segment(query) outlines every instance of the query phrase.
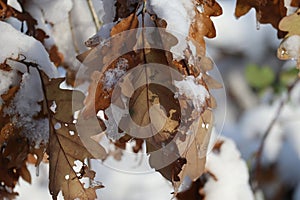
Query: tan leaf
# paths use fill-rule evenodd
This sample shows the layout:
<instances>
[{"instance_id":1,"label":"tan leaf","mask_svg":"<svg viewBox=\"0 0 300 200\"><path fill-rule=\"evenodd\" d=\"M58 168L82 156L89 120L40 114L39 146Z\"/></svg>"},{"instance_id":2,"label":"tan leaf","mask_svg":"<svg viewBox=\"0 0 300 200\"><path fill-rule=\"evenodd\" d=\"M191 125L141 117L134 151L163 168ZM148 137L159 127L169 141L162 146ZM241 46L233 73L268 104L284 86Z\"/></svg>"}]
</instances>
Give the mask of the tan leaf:
<instances>
[{"instance_id":1,"label":"tan leaf","mask_svg":"<svg viewBox=\"0 0 300 200\"><path fill-rule=\"evenodd\" d=\"M54 117L58 120L67 123L73 123L73 110L75 111L80 110L83 106L83 101L85 97L81 92L73 90L66 90L60 89L60 84L66 79L62 78L59 78L50 80L46 77L44 77L44 82L46 89L46 95L50 105L51 106L53 102L57 105L56 110L54 114Z\"/></svg>"},{"instance_id":2,"label":"tan leaf","mask_svg":"<svg viewBox=\"0 0 300 200\"><path fill-rule=\"evenodd\" d=\"M65 199L95 199L97 198L95 190L102 187L101 185L93 187L84 187L84 184L80 180L88 171L90 177L94 173L86 169L80 173L76 173L73 168L75 166L74 161L80 161L84 166L84 160L88 158L94 158L83 142L89 136L82 135L79 138L78 132L82 133L82 130L79 131L74 123L73 110L75 111L81 109L83 104L84 95L78 91L64 90L59 87L63 80L64 79L54 79L50 80L43 74L43 82L45 89L45 97L47 101L47 105L50 107L52 102L56 103L57 107L55 112L53 112L48 108L51 126L50 127L50 132L48 149L50 170L49 175L49 186L50 192L53 198L56 199L59 192L61 191ZM97 144L97 151L101 158L106 158L106 152L100 144ZM94 133L87 129L88 134ZM88 124L82 123L86 126ZM94 141L90 138L91 141Z\"/></svg>"},{"instance_id":3,"label":"tan leaf","mask_svg":"<svg viewBox=\"0 0 300 200\"><path fill-rule=\"evenodd\" d=\"M175 188L175 193L187 175L193 182L200 177L204 171L205 167L206 156L208 144L211 132L213 125L213 112L207 109L201 116L199 120L193 123L191 128L193 132L191 136L187 138L183 144L179 148L179 152L186 158L187 162L183 167L181 171L178 176L181 179L178 181L173 181Z\"/></svg>"},{"instance_id":4,"label":"tan leaf","mask_svg":"<svg viewBox=\"0 0 300 200\"><path fill-rule=\"evenodd\" d=\"M197 0L197 2L202 8L202 10L196 8L196 6L195 5L195 10L196 14L194 22L192 23L190 27L189 36L195 40L198 44L197 46L196 44L197 52L197 53L200 57L205 56L206 49L205 44L204 37L212 38L216 36L216 33L214 25L210 18L212 16L218 16L222 14L222 9L218 3L214 0L205 1L203 0Z\"/></svg>"},{"instance_id":5,"label":"tan leaf","mask_svg":"<svg viewBox=\"0 0 300 200\"><path fill-rule=\"evenodd\" d=\"M50 166L49 179L49 188L52 195L55 200L60 190L62 192L65 199L96 199L96 194L95 190L100 187L90 187L86 188L80 180L83 177L79 177L73 168L75 165L74 163L77 159L83 163L85 158L92 158L92 155L90 154L82 143L78 135L70 135L69 130L76 131L75 125L70 125L66 126L63 124L61 124L61 128L56 130L53 128L51 129L49 147L49 162ZM53 119L52 124L60 123L54 119Z\"/></svg>"},{"instance_id":6,"label":"tan leaf","mask_svg":"<svg viewBox=\"0 0 300 200\"><path fill-rule=\"evenodd\" d=\"M287 37L293 35L300 35L300 25L299 27L300 21L300 9L298 9L295 13L285 17L281 19L280 23L279 24L279 28L280 30L288 32L289 33L285 36Z\"/></svg>"},{"instance_id":7,"label":"tan leaf","mask_svg":"<svg viewBox=\"0 0 300 200\"><path fill-rule=\"evenodd\" d=\"M21 177L27 182L31 184L31 176L29 170L28 171L27 167L25 163L20 169L20 173L19 171Z\"/></svg>"}]
</instances>

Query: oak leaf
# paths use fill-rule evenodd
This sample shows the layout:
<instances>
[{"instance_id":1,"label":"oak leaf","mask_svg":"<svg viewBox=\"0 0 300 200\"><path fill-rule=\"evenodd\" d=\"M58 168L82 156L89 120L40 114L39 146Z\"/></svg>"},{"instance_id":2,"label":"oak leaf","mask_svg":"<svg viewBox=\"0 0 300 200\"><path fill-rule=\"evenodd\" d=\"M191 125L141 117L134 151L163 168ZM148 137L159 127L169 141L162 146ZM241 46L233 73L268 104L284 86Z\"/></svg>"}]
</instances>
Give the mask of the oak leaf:
<instances>
[{"instance_id":1,"label":"oak leaf","mask_svg":"<svg viewBox=\"0 0 300 200\"><path fill-rule=\"evenodd\" d=\"M124 31L136 28L138 27L138 19L136 14L134 13L130 14L127 18L125 18L122 20L112 28L110 35L113 36Z\"/></svg>"},{"instance_id":2,"label":"oak leaf","mask_svg":"<svg viewBox=\"0 0 300 200\"><path fill-rule=\"evenodd\" d=\"M186 141L181 145L185 148L181 149L179 148L179 152L181 152L183 157L185 157L187 161L178 175L180 181L174 181L173 183L175 186L175 193L183 181L186 176L190 178L193 182L200 177L204 171L205 167L206 155L211 132L213 125L213 112L208 109L201 114L200 120L193 123L191 128L193 131L193 136L186 139Z\"/></svg>"},{"instance_id":3,"label":"oak leaf","mask_svg":"<svg viewBox=\"0 0 300 200\"><path fill-rule=\"evenodd\" d=\"M300 21L300 9L298 9L295 13L285 17L281 19L280 23L279 24L279 28L280 30L288 32L289 33L285 36L287 37L293 35L300 35L300 25L299 27Z\"/></svg>"},{"instance_id":4,"label":"oak leaf","mask_svg":"<svg viewBox=\"0 0 300 200\"><path fill-rule=\"evenodd\" d=\"M94 174L86 168L82 173L74 171L75 161L80 161L84 166L84 160L86 159L93 158L93 156L83 143L81 138L78 134L76 125L74 123L74 115L73 111L79 110L82 108L83 104L84 95L78 91L64 90L60 88L60 84L65 80L61 78L49 80L44 74L43 76L43 84L45 88L45 97L47 101L48 109L48 113L50 117L50 132L48 149L50 170L49 175L49 186L50 192L54 199L56 199L59 192L61 191L65 199L74 199L78 198L83 199L95 199L97 198L95 190L103 187L100 185L85 187L84 184L79 180L86 174ZM101 152L102 157L105 157L106 153L104 149L98 144L98 148ZM54 101L57 107L54 113L49 107ZM89 176L92 180L95 177Z\"/></svg>"},{"instance_id":5,"label":"oak leaf","mask_svg":"<svg viewBox=\"0 0 300 200\"><path fill-rule=\"evenodd\" d=\"M218 16L222 14L222 9L218 3L214 0L205 1L203 0L196 0L197 3L201 8L198 9L196 5L194 9L196 13L194 21L191 25L190 27L189 36L195 40L198 44L196 47L197 49L197 53L200 57L205 56L206 49L205 44L204 37L212 38L216 36L216 33L214 25L210 18L212 16Z\"/></svg>"},{"instance_id":6,"label":"oak leaf","mask_svg":"<svg viewBox=\"0 0 300 200\"><path fill-rule=\"evenodd\" d=\"M285 33L279 30L278 27L279 23L282 18L286 16L286 12L287 10L285 6L284 5L284 0L237 0L235 11L235 16L238 18L248 13L251 8L255 8L258 22L263 23L263 24L270 23L274 28L278 29L278 37L280 38L284 37Z\"/></svg>"}]
</instances>

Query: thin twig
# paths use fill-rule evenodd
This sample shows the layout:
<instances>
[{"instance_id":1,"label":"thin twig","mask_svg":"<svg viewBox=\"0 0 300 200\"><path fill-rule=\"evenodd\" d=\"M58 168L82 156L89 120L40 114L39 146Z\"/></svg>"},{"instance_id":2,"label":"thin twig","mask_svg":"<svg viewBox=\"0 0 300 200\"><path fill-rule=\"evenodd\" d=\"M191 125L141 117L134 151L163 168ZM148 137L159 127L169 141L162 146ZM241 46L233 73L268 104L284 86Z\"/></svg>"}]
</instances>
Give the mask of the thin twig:
<instances>
[{"instance_id":1,"label":"thin twig","mask_svg":"<svg viewBox=\"0 0 300 200\"><path fill-rule=\"evenodd\" d=\"M101 25L100 21L93 5L93 4L92 0L87 0L88 5L93 18L94 23L97 30L98 31L100 29Z\"/></svg>"},{"instance_id":2,"label":"thin twig","mask_svg":"<svg viewBox=\"0 0 300 200\"><path fill-rule=\"evenodd\" d=\"M73 25L72 18L71 14L69 14L69 25L71 33L73 46L76 54L79 54L80 51L78 45L75 34Z\"/></svg>"},{"instance_id":3,"label":"thin twig","mask_svg":"<svg viewBox=\"0 0 300 200\"><path fill-rule=\"evenodd\" d=\"M262 166L262 156L265 144L267 138L271 132L272 129L279 117L283 109L286 102L290 99L291 93L291 92L299 80L298 76L295 81L289 86L287 92L287 96L281 100L280 104L274 117L270 123L267 129L264 134L257 152L256 155L256 166L254 170L254 174L253 176L257 182ZM253 189L255 190L258 188L256 187Z\"/></svg>"}]
</instances>

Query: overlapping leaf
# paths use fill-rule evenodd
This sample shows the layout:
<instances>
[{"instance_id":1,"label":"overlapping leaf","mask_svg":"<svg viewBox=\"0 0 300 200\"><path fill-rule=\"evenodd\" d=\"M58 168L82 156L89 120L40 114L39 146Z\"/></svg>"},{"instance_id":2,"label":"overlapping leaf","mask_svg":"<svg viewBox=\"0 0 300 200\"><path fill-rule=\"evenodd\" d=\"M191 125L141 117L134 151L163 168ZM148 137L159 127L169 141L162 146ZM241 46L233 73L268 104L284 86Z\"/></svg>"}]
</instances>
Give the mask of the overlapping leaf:
<instances>
[{"instance_id":1,"label":"overlapping leaf","mask_svg":"<svg viewBox=\"0 0 300 200\"><path fill-rule=\"evenodd\" d=\"M43 76L43 81L46 93L45 96L48 105L53 102L57 105L56 109L54 113L48 108L48 111L50 116L50 135L48 151L49 155L50 172L49 177L49 189L54 199L56 199L59 192L62 191L63 195L66 199L74 199L78 198L83 199L96 199L96 195L95 190L102 187L101 185L87 187L79 180L87 173L91 174L88 169L83 172L76 172L73 167L75 166L75 161L78 160L84 164L85 159L93 157L84 145L78 135L77 130L73 121L73 110L79 110L82 106L84 95L78 91L64 90L58 88L64 79L56 79L50 80L45 76ZM106 151L99 145L97 150L100 151L100 158L102 159L106 157ZM94 175L89 177L90 179L94 179Z\"/></svg>"}]
</instances>

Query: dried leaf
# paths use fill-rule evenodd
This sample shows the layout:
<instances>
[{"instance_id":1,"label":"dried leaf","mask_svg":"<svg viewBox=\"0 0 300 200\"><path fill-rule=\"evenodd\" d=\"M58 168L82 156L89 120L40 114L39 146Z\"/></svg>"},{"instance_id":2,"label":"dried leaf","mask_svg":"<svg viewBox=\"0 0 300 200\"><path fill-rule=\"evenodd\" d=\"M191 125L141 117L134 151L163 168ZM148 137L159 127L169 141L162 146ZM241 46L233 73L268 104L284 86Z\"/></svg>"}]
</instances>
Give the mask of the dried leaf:
<instances>
[{"instance_id":1,"label":"dried leaf","mask_svg":"<svg viewBox=\"0 0 300 200\"><path fill-rule=\"evenodd\" d=\"M117 21L120 18L125 18L129 16L136 8L138 6L139 0L130 0L132 1L124 0L116 0L116 4L115 2L116 7L116 11L115 20L113 21Z\"/></svg>"},{"instance_id":2,"label":"dried leaf","mask_svg":"<svg viewBox=\"0 0 300 200\"><path fill-rule=\"evenodd\" d=\"M80 178L74 170L73 167L75 166L74 161L79 160L83 163L85 158L90 158L93 156L86 149L82 143L80 138L76 134L70 135L69 130L76 131L75 125L70 125L67 127L62 124L60 129L54 130L53 127L50 134L49 153L49 162L50 166L49 179L49 188L52 195L55 200L60 190L61 190L65 199L74 199L78 198L83 199L96 199L96 195L95 190L99 188L93 188L91 187L85 188L83 183L81 183ZM52 125L53 125L59 122L55 120L52 120Z\"/></svg>"},{"instance_id":3,"label":"dried leaf","mask_svg":"<svg viewBox=\"0 0 300 200\"><path fill-rule=\"evenodd\" d=\"M278 27L279 23L282 18L286 16L286 12L287 10L284 5L284 0L264 0L260 1L256 0L237 0L235 12L235 16L238 18L248 13L251 8L255 8L258 22L263 23L263 24L270 23L274 28L278 29L278 37L282 38L283 36L284 38L285 33L279 30Z\"/></svg>"},{"instance_id":4,"label":"dried leaf","mask_svg":"<svg viewBox=\"0 0 300 200\"><path fill-rule=\"evenodd\" d=\"M73 110L78 110L82 108L83 104L84 95L78 91L64 90L60 89L59 87L63 80L62 78L49 80L44 74L43 77L43 82L46 92L45 96L49 104L54 101L57 106L55 114L48 107L48 111L50 115L50 120L51 126L50 131L49 144L48 148L50 169L49 176L49 189L54 199L56 199L59 192L61 191L65 199L95 199L97 198L95 190L103 186L88 187L84 187L84 184L80 180L89 170L87 169L80 174L76 173L73 168L75 166L74 162L77 160L83 163L86 158L93 158L93 156L83 143L86 136L79 137L77 130L79 131L74 123ZM98 149L103 159L106 155L105 150L98 144Z\"/></svg>"},{"instance_id":5,"label":"dried leaf","mask_svg":"<svg viewBox=\"0 0 300 200\"><path fill-rule=\"evenodd\" d=\"M26 164L27 155L29 152L29 145L27 140L19 135L15 130L15 133L9 136L9 137L6 142L6 146L0 146L2 150L0 154L0 182L4 183L4 186L10 188L10 192L12 191L16 184L20 176L23 176L26 181L30 182L30 175L28 172Z\"/></svg>"},{"instance_id":6,"label":"dried leaf","mask_svg":"<svg viewBox=\"0 0 300 200\"><path fill-rule=\"evenodd\" d=\"M179 153L183 151L183 156L187 159L187 163L183 167L181 171L178 176L180 180L178 181L174 180L175 192L176 192L186 176L188 176L192 181L196 181L200 177L204 171L205 167L206 153L211 131L213 126L213 112L207 109L201 116L199 120L199 124L193 123L192 127L194 135L193 137L187 138L183 145L184 149L179 149Z\"/></svg>"},{"instance_id":7,"label":"dried leaf","mask_svg":"<svg viewBox=\"0 0 300 200\"><path fill-rule=\"evenodd\" d=\"M283 18L282 19L279 24L279 28L280 30L288 32L289 33L285 36L287 37L293 35L300 35L300 25L299 27L300 21L300 9L298 9L294 14L287 16Z\"/></svg>"},{"instance_id":8,"label":"dried leaf","mask_svg":"<svg viewBox=\"0 0 300 200\"><path fill-rule=\"evenodd\" d=\"M138 19L136 14L134 13L131 14L126 18L122 20L112 28L110 35L113 36L124 31L136 28L138 27Z\"/></svg>"},{"instance_id":9,"label":"dried leaf","mask_svg":"<svg viewBox=\"0 0 300 200\"><path fill-rule=\"evenodd\" d=\"M198 44L196 47L197 49L197 53L200 57L205 56L206 49L205 44L204 37L212 38L216 36L216 33L214 25L210 18L212 16L218 16L222 14L222 9L218 3L214 0L205 1L203 0L197 0L197 2L202 9L198 9L195 5L195 10L196 14L194 22L191 24L190 29L189 36L195 40Z\"/></svg>"},{"instance_id":10,"label":"dried leaf","mask_svg":"<svg viewBox=\"0 0 300 200\"><path fill-rule=\"evenodd\" d=\"M300 7L300 1L298 0L292 0L290 5L294 7Z\"/></svg>"},{"instance_id":11,"label":"dried leaf","mask_svg":"<svg viewBox=\"0 0 300 200\"><path fill-rule=\"evenodd\" d=\"M50 60L56 65L54 66L58 66L62 65L63 61L64 61L64 57L62 53L58 51L58 47L55 45L54 45L50 48L49 53Z\"/></svg>"},{"instance_id":12,"label":"dried leaf","mask_svg":"<svg viewBox=\"0 0 300 200\"><path fill-rule=\"evenodd\" d=\"M73 123L73 110L75 111L80 110L83 106L83 101L85 97L81 92L72 90L64 90L60 89L60 85L64 80L65 82L64 78L59 78L51 80L50 79L49 81L47 77L44 77L44 85L47 89L46 90L47 101L49 101L50 107L54 101L56 105L56 111L54 114L55 119L65 123Z\"/></svg>"},{"instance_id":13,"label":"dried leaf","mask_svg":"<svg viewBox=\"0 0 300 200\"><path fill-rule=\"evenodd\" d=\"M7 2L0 0L0 19L2 20L6 19L10 17L13 17L17 19L22 22L26 22L27 24L28 29L26 33L27 34L31 36L35 36L35 25L37 25L37 21L27 12L26 11L22 12L19 11L7 4Z\"/></svg>"},{"instance_id":14,"label":"dried leaf","mask_svg":"<svg viewBox=\"0 0 300 200\"><path fill-rule=\"evenodd\" d=\"M0 63L0 70L7 71L11 71L12 69L8 64L4 63Z\"/></svg>"},{"instance_id":15,"label":"dried leaf","mask_svg":"<svg viewBox=\"0 0 300 200\"><path fill-rule=\"evenodd\" d=\"M42 31L44 30L38 28L38 29L35 30L35 35L34 36L36 39L42 43L44 43L44 40L50 37L44 32L46 31Z\"/></svg>"},{"instance_id":16,"label":"dried leaf","mask_svg":"<svg viewBox=\"0 0 300 200\"><path fill-rule=\"evenodd\" d=\"M12 123L8 123L1 129L0 136L0 146L2 146L5 141L6 143L8 139L12 134L13 136L14 130L13 125Z\"/></svg>"},{"instance_id":17,"label":"dried leaf","mask_svg":"<svg viewBox=\"0 0 300 200\"><path fill-rule=\"evenodd\" d=\"M7 92L7 93L1 95L2 100L6 102L6 101L10 101L15 95L19 89L19 86L14 86L10 88Z\"/></svg>"}]
</instances>

